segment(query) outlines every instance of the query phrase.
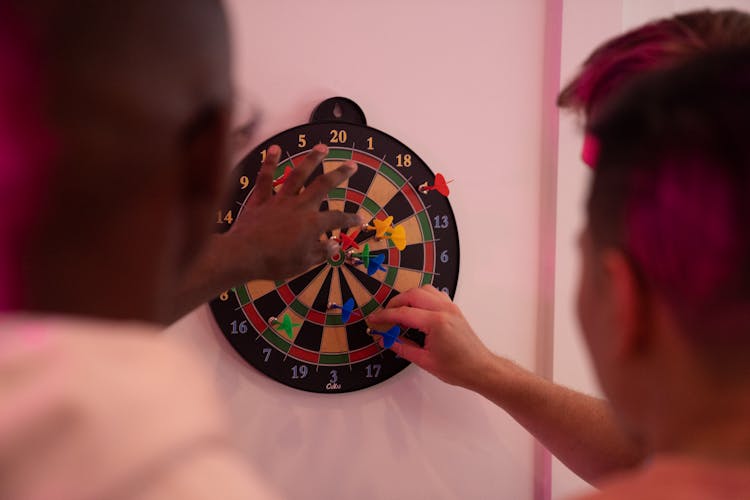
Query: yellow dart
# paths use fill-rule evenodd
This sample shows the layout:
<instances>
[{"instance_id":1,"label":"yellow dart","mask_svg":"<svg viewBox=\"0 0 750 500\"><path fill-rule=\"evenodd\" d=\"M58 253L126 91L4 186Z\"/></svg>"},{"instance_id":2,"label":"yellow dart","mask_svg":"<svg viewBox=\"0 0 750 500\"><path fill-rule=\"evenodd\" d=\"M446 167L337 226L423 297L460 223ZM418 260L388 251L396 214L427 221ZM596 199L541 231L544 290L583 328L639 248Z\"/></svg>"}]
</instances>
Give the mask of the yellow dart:
<instances>
[{"instance_id":1,"label":"yellow dart","mask_svg":"<svg viewBox=\"0 0 750 500\"><path fill-rule=\"evenodd\" d=\"M399 251L403 251L406 247L406 232L405 228L401 225L394 227L391 232L386 234L396 247Z\"/></svg>"},{"instance_id":2,"label":"yellow dart","mask_svg":"<svg viewBox=\"0 0 750 500\"><path fill-rule=\"evenodd\" d=\"M383 220L375 219L373 221L373 225L366 225L365 228L367 230L376 232L375 239L381 239L385 238L387 233L392 229L392 224L394 219L392 215Z\"/></svg>"}]
</instances>

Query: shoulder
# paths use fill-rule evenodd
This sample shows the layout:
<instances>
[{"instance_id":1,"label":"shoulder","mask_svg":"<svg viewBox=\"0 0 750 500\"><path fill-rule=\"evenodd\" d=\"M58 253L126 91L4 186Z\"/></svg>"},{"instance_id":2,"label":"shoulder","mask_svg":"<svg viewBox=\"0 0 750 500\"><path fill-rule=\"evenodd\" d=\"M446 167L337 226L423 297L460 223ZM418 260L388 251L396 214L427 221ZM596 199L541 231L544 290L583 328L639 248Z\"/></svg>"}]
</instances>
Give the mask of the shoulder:
<instances>
[{"instance_id":1,"label":"shoulder","mask_svg":"<svg viewBox=\"0 0 750 500\"><path fill-rule=\"evenodd\" d=\"M598 492L581 498L581 500L622 500L636 498L640 500L654 500L668 498L679 498L683 500L703 500L707 498L723 499L750 498L750 493L746 496L738 496L738 492L750 492L750 468L745 466L730 466L705 462L696 459L673 457L660 457L643 469L633 473L620 475L602 483Z\"/></svg>"},{"instance_id":2,"label":"shoulder","mask_svg":"<svg viewBox=\"0 0 750 500\"><path fill-rule=\"evenodd\" d=\"M13 382L0 384L0 458L11 457L9 465L17 480L14 498L28 498L52 484L63 484L60 498L108 497L117 488L156 489L165 497L170 497L163 488L177 489L187 478L180 471L204 462L221 474L236 477L245 466L229 444L229 420L217 396L211 371L199 355L181 346L148 325L60 319L0 321L0 332L3 337L0 358L0 380ZM16 436L16 442L2 440L3 434ZM25 453L14 459L13 449L24 449ZM34 476L46 481L25 481ZM0 496L9 498L0 487ZM56 456L68 459L56 461Z\"/></svg>"}]
</instances>

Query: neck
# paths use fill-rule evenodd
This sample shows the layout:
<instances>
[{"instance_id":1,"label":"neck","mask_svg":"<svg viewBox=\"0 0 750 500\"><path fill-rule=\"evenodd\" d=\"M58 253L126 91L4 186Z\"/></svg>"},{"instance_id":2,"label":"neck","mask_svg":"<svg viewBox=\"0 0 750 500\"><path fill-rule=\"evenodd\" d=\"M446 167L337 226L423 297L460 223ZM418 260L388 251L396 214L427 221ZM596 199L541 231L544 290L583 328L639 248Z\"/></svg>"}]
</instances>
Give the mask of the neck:
<instances>
[{"instance_id":1,"label":"neck","mask_svg":"<svg viewBox=\"0 0 750 500\"><path fill-rule=\"evenodd\" d=\"M666 396L659 416L654 417L648 433L657 453L676 454L723 461L737 461L750 462L750 384L712 380L706 384L706 378L695 377L684 378L673 396Z\"/></svg>"},{"instance_id":2,"label":"neck","mask_svg":"<svg viewBox=\"0 0 750 500\"><path fill-rule=\"evenodd\" d=\"M158 240L142 234L136 235L128 231L103 230L98 233L71 230L71 234L66 235L47 233L43 241L35 243L32 251L25 254L23 264L24 274L23 278L27 291L22 308L35 313L62 314L107 319L144 321L158 323L164 315L159 306L164 303L159 285L162 281L164 266L154 258L153 248L158 248Z\"/></svg>"}]
</instances>

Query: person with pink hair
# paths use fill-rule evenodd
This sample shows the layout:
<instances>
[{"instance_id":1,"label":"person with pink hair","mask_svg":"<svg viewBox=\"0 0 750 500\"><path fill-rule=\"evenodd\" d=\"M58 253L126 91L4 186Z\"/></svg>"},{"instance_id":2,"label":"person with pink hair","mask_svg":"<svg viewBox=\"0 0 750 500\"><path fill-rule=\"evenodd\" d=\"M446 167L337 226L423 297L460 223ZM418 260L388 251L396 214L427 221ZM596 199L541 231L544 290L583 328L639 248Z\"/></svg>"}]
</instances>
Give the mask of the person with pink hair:
<instances>
[{"instance_id":1,"label":"person with pink hair","mask_svg":"<svg viewBox=\"0 0 750 500\"><path fill-rule=\"evenodd\" d=\"M387 308L369 317L376 324L399 324L426 333L424 348L405 340L392 349L446 382L478 392L508 412L569 467L590 482L605 487L602 498L746 498L750 480L750 399L750 367L748 243L745 227L750 173L750 154L746 137L750 129L750 15L735 11L699 11L652 23L617 37L594 51L579 74L560 96L559 104L584 114L586 138L583 154L595 172L588 208L588 227L580 239L584 265L579 298L579 317L599 378L610 401L590 397L540 378L486 348L449 297L430 287L412 290L392 299ZM617 473L625 477L610 488L606 480ZM744 52L728 55L713 53L745 46Z\"/></svg>"},{"instance_id":2,"label":"person with pink hair","mask_svg":"<svg viewBox=\"0 0 750 500\"><path fill-rule=\"evenodd\" d=\"M424 349L409 345L395 347L400 354L445 381L480 393L505 410L538 439L559 459L584 479L595 484L612 474L639 467L652 452L640 436L634 435L623 427L609 402L577 392L539 377L510 361L490 352L472 331L458 308L437 291L428 287L405 293L391 301L389 309L374 316L372 321L401 323L429 333ZM683 63L712 50L750 45L750 15L736 10L704 11L687 13L649 23L609 40L593 51L575 78L560 94L558 104L579 114L583 119L586 135L582 152L583 159L594 168L599 157L600 141L589 127L618 93L640 76Z\"/></svg>"}]
</instances>

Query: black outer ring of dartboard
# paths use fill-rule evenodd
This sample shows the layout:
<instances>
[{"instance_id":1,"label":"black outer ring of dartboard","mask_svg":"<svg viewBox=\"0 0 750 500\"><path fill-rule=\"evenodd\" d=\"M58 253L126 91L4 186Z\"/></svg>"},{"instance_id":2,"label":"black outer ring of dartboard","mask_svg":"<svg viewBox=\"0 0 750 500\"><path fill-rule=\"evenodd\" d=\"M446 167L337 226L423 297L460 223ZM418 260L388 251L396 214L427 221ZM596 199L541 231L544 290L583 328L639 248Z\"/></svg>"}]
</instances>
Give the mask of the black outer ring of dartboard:
<instances>
[{"instance_id":1,"label":"black outer ring of dartboard","mask_svg":"<svg viewBox=\"0 0 750 500\"><path fill-rule=\"evenodd\" d=\"M272 365L261 361L263 357L262 349L269 345L250 324L249 335L234 335L226 331L231 321L247 319L235 294L230 291L230 300L224 302L216 298L210 304L214 318L223 335L235 351L250 365L261 373L278 382L295 389L316 393L331 394L351 392L368 388L384 382L405 369L410 363L387 350L382 353L383 358L375 357L347 365L339 366L317 365L301 361L296 361L309 367L310 372L306 378L293 380L281 374L289 371L289 363L283 360ZM311 129L335 127L348 130L357 129L373 136L378 135L390 142L403 154L411 154L414 161L421 165L429 176L427 181L434 182L435 174L423 160L411 148L391 135L369 126L337 121L304 124L290 128L266 140L247 155L234 170L231 179L233 186L239 186L239 179L246 174L253 184L261 163L252 159L260 156L260 152L275 144L280 146L283 151L293 150L300 133L310 133ZM435 193L427 195L444 202L444 208L451 223L455 242L449 248L455 252L455 257L451 256L452 268L456 268L449 283L439 283L438 288L446 287L451 298L455 297L460 266L460 242L454 212L449 201ZM362 377L347 379L341 390L326 390L324 381L330 369L338 369L342 374L364 371L364 366L377 361L381 366L381 376L376 380ZM240 201L244 204L249 194L238 187L226 205L237 208L236 202ZM424 340L423 334L408 329L403 335L420 343ZM435 254L436 266L435 273L438 273L440 253L436 245ZM222 225L220 233L230 228ZM440 277L434 275L433 283ZM418 184L412 185L418 192ZM428 212L431 223L433 215ZM345 144L344 149L353 149ZM274 348L274 354L281 353Z\"/></svg>"}]
</instances>

